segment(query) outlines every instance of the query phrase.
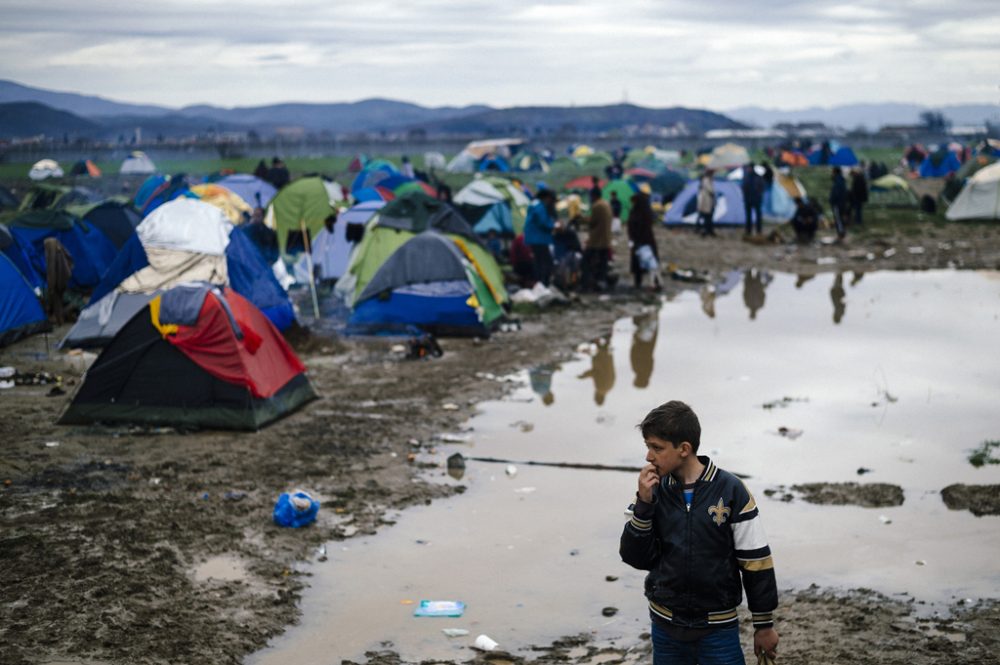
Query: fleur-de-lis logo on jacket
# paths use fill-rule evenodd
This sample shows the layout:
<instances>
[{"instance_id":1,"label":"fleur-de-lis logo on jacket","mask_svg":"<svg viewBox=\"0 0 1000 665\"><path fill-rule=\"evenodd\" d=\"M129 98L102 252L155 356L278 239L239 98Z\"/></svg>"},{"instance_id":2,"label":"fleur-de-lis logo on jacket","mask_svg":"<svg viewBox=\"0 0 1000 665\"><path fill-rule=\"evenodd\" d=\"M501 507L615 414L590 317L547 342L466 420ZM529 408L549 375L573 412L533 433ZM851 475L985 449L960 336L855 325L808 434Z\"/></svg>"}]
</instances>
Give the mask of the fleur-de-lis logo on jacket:
<instances>
[{"instance_id":1,"label":"fleur-de-lis logo on jacket","mask_svg":"<svg viewBox=\"0 0 1000 665\"><path fill-rule=\"evenodd\" d=\"M713 505L708 508L708 512L712 517L713 521L719 526L725 523L731 512L730 508L725 506L722 498L720 498L717 504Z\"/></svg>"}]
</instances>

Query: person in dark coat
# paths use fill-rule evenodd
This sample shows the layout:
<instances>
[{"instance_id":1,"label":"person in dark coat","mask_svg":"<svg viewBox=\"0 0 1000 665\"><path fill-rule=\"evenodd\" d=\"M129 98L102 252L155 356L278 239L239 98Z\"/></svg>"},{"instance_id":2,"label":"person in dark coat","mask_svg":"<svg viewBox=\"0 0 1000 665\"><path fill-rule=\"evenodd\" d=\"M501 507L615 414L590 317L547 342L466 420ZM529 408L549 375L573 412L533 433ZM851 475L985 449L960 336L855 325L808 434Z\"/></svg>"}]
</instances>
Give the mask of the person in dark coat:
<instances>
[{"instance_id":1,"label":"person in dark coat","mask_svg":"<svg viewBox=\"0 0 1000 665\"><path fill-rule=\"evenodd\" d=\"M639 248L648 245L651 249L653 255L659 264L658 251L653 229L655 218L648 195L642 192L636 192L631 199L631 207L627 223L627 232L630 245L630 270L633 274L635 289L641 288L643 278L647 271L643 267L638 254ZM649 270L652 274L655 289L661 288L658 270Z\"/></svg>"},{"instance_id":2,"label":"person in dark coat","mask_svg":"<svg viewBox=\"0 0 1000 665\"><path fill-rule=\"evenodd\" d=\"M273 157L271 167L268 172L268 180L278 191L290 182L290 173L285 163L278 157Z\"/></svg>"},{"instance_id":3,"label":"person in dark coat","mask_svg":"<svg viewBox=\"0 0 1000 665\"><path fill-rule=\"evenodd\" d=\"M742 190L744 199L745 219L745 233L748 237L755 230L759 236L762 232L762 209L764 186L763 180L755 171L753 162L749 162L743 169Z\"/></svg>"},{"instance_id":4,"label":"person in dark coat","mask_svg":"<svg viewBox=\"0 0 1000 665\"><path fill-rule=\"evenodd\" d=\"M844 210L847 203L847 185L844 177L841 168L836 166L831 169L832 185L829 197L829 201L838 237L843 238L846 234L846 230L844 218Z\"/></svg>"},{"instance_id":5,"label":"person in dark coat","mask_svg":"<svg viewBox=\"0 0 1000 665\"><path fill-rule=\"evenodd\" d=\"M849 196L851 212L851 222L860 226L863 224L863 207L868 200L869 193L867 180L865 176L863 168L855 168L851 172Z\"/></svg>"}]
</instances>

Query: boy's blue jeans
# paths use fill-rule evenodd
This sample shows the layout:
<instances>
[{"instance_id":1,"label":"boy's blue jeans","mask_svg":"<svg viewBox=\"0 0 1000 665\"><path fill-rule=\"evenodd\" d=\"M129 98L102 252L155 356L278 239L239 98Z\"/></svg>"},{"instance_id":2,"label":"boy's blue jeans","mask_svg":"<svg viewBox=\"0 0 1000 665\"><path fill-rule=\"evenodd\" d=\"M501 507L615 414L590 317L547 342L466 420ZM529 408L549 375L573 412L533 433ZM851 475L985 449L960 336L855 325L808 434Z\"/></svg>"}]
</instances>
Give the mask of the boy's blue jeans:
<instances>
[{"instance_id":1,"label":"boy's blue jeans","mask_svg":"<svg viewBox=\"0 0 1000 665\"><path fill-rule=\"evenodd\" d=\"M706 637L693 641L680 641L669 636L666 631L655 622L652 622L653 665L742 665L746 663L740 643L738 624L709 632Z\"/></svg>"}]
</instances>

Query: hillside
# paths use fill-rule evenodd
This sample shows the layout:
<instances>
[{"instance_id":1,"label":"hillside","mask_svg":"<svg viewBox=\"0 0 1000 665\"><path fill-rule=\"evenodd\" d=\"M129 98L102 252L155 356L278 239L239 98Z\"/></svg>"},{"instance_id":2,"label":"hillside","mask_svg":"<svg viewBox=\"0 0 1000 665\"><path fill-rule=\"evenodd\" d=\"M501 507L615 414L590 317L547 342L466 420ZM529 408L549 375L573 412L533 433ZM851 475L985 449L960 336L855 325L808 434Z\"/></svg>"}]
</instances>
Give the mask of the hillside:
<instances>
[{"instance_id":1,"label":"hillside","mask_svg":"<svg viewBox=\"0 0 1000 665\"><path fill-rule=\"evenodd\" d=\"M60 137L64 135L92 137L101 130L98 124L68 112L52 108L38 102L14 102L12 103L0 103L0 138L28 137L42 135Z\"/></svg>"}]
</instances>

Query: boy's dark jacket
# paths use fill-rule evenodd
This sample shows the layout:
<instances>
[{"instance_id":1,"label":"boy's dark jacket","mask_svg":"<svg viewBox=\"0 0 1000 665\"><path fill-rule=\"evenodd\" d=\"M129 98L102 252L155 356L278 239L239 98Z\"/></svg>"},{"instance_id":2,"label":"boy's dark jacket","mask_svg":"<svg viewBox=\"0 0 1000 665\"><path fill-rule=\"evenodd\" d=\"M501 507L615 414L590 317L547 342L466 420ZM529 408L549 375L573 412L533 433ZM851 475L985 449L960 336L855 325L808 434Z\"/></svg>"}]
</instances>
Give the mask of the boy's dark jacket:
<instances>
[{"instance_id":1,"label":"boy's dark jacket","mask_svg":"<svg viewBox=\"0 0 1000 665\"><path fill-rule=\"evenodd\" d=\"M718 468L708 457L699 457L705 468L695 487L691 507L687 508L680 483L668 475L655 487L651 505L637 499L633 517L624 527L619 549L623 561L636 568L649 571L645 581L645 591L653 620L680 626L701 627L730 624L737 619L736 609L742 600L741 573L755 628L771 627L777 603L777 590L770 549L761 527L755 500L739 478Z\"/></svg>"}]
</instances>

